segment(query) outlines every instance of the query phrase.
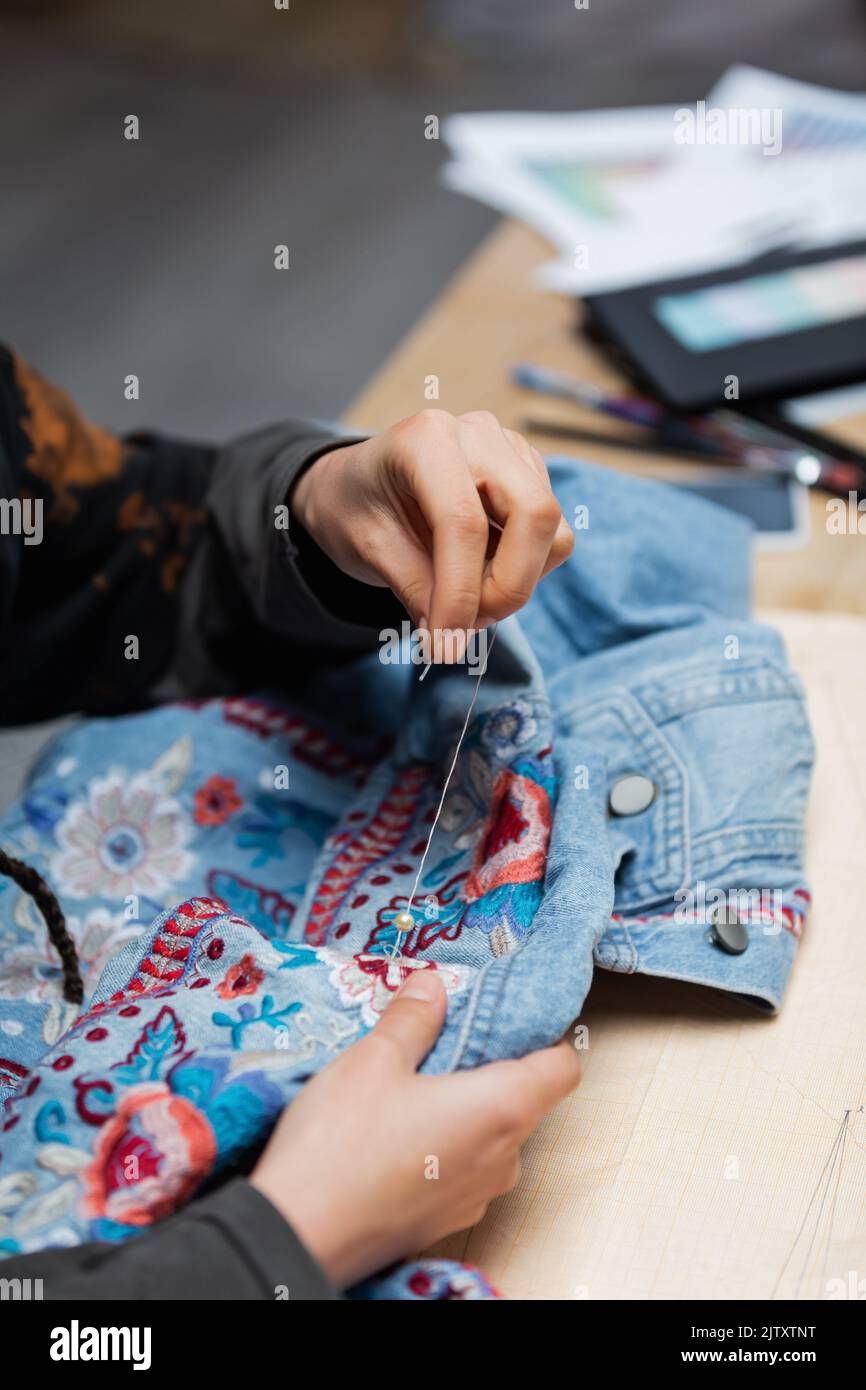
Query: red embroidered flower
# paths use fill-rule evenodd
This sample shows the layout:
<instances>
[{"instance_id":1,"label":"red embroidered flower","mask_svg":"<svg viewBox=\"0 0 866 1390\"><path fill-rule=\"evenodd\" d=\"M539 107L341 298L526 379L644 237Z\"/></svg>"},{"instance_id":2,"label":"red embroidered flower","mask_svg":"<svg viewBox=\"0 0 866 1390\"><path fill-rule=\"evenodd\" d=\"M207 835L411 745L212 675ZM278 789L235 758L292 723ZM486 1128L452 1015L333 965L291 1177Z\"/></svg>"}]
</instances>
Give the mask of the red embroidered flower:
<instances>
[{"instance_id":1,"label":"red embroidered flower","mask_svg":"<svg viewBox=\"0 0 866 1390\"><path fill-rule=\"evenodd\" d=\"M215 774L196 790L194 799L195 803L193 817L197 824L209 826L223 825L242 805L244 801L237 791L235 779L222 777Z\"/></svg>"},{"instance_id":2,"label":"red embroidered flower","mask_svg":"<svg viewBox=\"0 0 866 1390\"><path fill-rule=\"evenodd\" d=\"M241 995L254 995L265 977L264 971L256 965L254 957L250 954L245 954L240 961L231 967L222 981L217 987L217 993L223 1000L230 1000Z\"/></svg>"},{"instance_id":3,"label":"red embroidered flower","mask_svg":"<svg viewBox=\"0 0 866 1390\"><path fill-rule=\"evenodd\" d=\"M206 1117L183 1097L172 1094L163 1082L133 1086L122 1096L114 1116L103 1124L92 1161L82 1174L86 1188L85 1209L91 1217L104 1217L123 1224L148 1225L183 1205L200 1181L211 1171L216 1154L216 1140Z\"/></svg>"},{"instance_id":4,"label":"red embroidered flower","mask_svg":"<svg viewBox=\"0 0 866 1390\"><path fill-rule=\"evenodd\" d=\"M535 882L543 878L551 826L551 808L545 789L529 778L504 768L498 775L493 786L488 820L476 850L472 871L464 887L465 900L473 902L491 890L506 884Z\"/></svg>"}]
</instances>

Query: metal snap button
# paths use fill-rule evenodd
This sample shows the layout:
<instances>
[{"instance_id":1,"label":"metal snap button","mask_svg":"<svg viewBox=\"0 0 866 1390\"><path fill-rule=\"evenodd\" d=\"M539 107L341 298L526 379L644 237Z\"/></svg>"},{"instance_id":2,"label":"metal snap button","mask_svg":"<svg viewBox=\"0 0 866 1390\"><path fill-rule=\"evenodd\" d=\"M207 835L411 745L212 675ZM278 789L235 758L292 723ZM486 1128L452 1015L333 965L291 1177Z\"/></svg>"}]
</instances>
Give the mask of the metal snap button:
<instances>
[{"instance_id":1,"label":"metal snap button","mask_svg":"<svg viewBox=\"0 0 866 1390\"><path fill-rule=\"evenodd\" d=\"M629 816L639 814L648 808L656 798L657 788L651 780L642 774L632 773L619 778L612 787L609 794L609 807L612 814L618 816Z\"/></svg>"},{"instance_id":2,"label":"metal snap button","mask_svg":"<svg viewBox=\"0 0 866 1390\"><path fill-rule=\"evenodd\" d=\"M713 909L711 924L710 937L713 943L728 954L737 955L744 953L749 944L749 936L746 926L738 912L734 909L720 905Z\"/></svg>"}]
</instances>

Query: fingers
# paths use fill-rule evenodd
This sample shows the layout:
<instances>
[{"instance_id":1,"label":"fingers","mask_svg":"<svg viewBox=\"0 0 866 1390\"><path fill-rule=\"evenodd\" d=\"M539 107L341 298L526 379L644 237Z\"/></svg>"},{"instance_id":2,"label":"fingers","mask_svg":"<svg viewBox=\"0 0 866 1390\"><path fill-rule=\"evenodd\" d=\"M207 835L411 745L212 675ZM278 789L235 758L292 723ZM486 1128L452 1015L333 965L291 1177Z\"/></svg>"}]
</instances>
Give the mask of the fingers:
<instances>
[{"instance_id":1,"label":"fingers","mask_svg":"<svg viewBox=\"0 0 866 1390\"><path fill-rule=\"evenodd\" d=\"M480 618L484 623L501 619L518 610L527 602L545 571L561 517L558 505L550 492L545 493L539 482L532 488L503 468L496 480L486 484L486 491L495 514L503 529L481 588Z\"/></svg>"},{"instance_id":2,"label":"fingers","mask_svg":"<svg viewBox=\"0 0 866 1390\"><path fill-rule=\"evenodd\" d=\"M508 429L503 429L504 434L515 451L536 473L548 489L550 488L549 474L542 455L521 434ZM568 558L574 547L574 539L572 531L561 512L552 546L542 572L542 577L561 564Z\"/></svg>"},{"instance_id":3,"label":"fingers","mask_svg":"<svg viewBox=\"0 0 866 1390\"><path fill-rule=\"evenodd\" d=\"M432 969L411 970L371 1035L360 1046L375 1040L378 1045L387 1044L397 1053L399 1062L408 1070L416 1070L432 1047L441 1032L447 1010L447 995L436 971Z\"/></svg>"},{"instance_id":4,"label":"fingers","mask_svg":"<svg viewBox=\"0 0 866 1390\"><path fill-rule=\"evenodd\" d=\"M513 1063L517 1089L523 1093L535 1110L533 1125L546 1113L569 1095L579 1084L582 1073L582 1065L580 1055L570 1039L566 1038L554 1046L532 1053Z\"/></svg>"},{"instance_id":5,"label":"fingers","mask_svg":"<svg viewBox=\"0 0 866 1390\"><path fill-rule=\"evenodd\" d=\"M476 487L462 459L458 456L440 458L435 471L418 470L416 477L417 499L432 533L433 586L429 612L429 624L435 633L450 630L468 630L475 626L478 611L489 536L489 523Z\"/></svg>"},{"instance_id":6,"label":"fingers","mask_svg":"<svg viewBox=\"0 0 866 1390\"><path fill-rule=\"evenodd\" d=\"M411 616L416 625L420 625L422 618L430 612L434 581L434 573L432 560L419 543L402 529L393 526L389 532L386 543L377 549L373 558L378 575L391 589Z\"/></svg>"},{"instance_id":7,"label":"fingers","mask_svg":"<svg viewBox=\"0 0 866 1390\"><path fill-rule=\"evenodd\" d=\"M494 417L482 412L460 417L471 469L490 512L503 529L482 585L479 620L485 623L508 616L527 602L540 578L564 558L570 546L570 537L540 454L517 432L502 429Z\"/></svg>"},{"instance_id":8,"label":"fingers","mask_svg":"<svg viewBox=\"0 0 866 1390\"><path fill-rule=\"evenodd\" d=\"M419 575L417 563L408 570L396 552L389 561L378 556L377 567L415 616L423 606L433 633L466 631L512 614L528 600L540 578L568 557L574 542L554 496L542 456L517 432L503 429L490 412L470 412L457 418L433 409L402 422L389 433L389 453L397 461L396 473L405 502L412 503L422 521L426 536L415 535L432 560L432 588L427 575ZM430 601L425 606L422 595L426 587ZM406 596L406 573L412 601ZM436 660L448 655L437 650ZM499 534L493 538L492 522Z\"/></svg>"},{"instance_id":9,"label":"fingers","mask_svg":"<svg viewBox=\"0 0 866 1390\"><path fill-rule=\"evenodd\" d=\"M532 1053L521 1059L490 1063L465 1076L467 1085L476 1091L475 1104L480 1114L488 1114L493 1122L515 1143L522 1143L537 1125L543 1116L569 1095L579 1083L581 1075L581 1060L570 1040L566 1039L552 1047Z\"/></svg>"}]
</instances>

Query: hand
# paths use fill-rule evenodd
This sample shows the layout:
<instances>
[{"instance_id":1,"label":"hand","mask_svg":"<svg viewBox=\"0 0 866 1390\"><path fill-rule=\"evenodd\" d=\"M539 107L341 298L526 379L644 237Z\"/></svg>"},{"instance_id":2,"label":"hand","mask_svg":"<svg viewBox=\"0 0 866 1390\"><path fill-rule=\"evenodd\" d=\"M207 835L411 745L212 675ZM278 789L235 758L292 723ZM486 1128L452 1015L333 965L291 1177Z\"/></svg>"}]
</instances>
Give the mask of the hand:
<instances>
[{"instance_id":1,"label":"hand","mask_svg":"<svg viewBox=\"0 0 866 1390\"><path fill-rule=\"evenodd\" d=\"M475 630L514 612L528 600L540 578L569 557L574 540L553 494L543 459L521 435L501 427L494 416L482 410L455 417L441 410L424 410L363 443L340 447L321 456L300 478L292 494L291 507L322 550L347 574L367 584L392 587L418 627L425 622L433 632Z\"/></svg>"},{"instance_id":2,"label":"hand","mask_svg":"<svg viewBox=\"0 0 866 1390\"><path fill-rule=\"evenodd\" d=\"M442 1030L448 998L434 971L413 971L373 1031L344 1052L311 1081L284 1112L250 1180L279 1209L336 1286L343 1288L448 1234L479 1222L493 1196L512 1189L519 1175L519 1147L544 1115L578 1084L581 1061L568 1041L516 1061L502 1061L445 1076L418 1075L416 1070ZM435 1160L439 1177L430 1175Z\"/></svg>"}]
</instances>

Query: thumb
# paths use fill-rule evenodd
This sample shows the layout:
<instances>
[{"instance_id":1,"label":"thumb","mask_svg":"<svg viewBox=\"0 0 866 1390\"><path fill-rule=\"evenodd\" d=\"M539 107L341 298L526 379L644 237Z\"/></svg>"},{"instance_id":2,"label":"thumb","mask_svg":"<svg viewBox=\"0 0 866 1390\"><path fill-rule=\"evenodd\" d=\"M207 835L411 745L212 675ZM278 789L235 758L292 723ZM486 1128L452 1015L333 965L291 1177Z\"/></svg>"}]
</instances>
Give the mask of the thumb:
<instances>
[{"instance_id":1,"label":"thumb","mask_svg":"<svg viewBox=\"0 0 866 1390\"><path fill-rule=\"evenodd\" d=\"M447 1012L447 995L435 969L426 968L412 971L400 988L374 1030L374 1037L387 1039L394 1045L407 1065L414 1071L420 1065L440 1034Z\"/></svg>"}]
</instances>

